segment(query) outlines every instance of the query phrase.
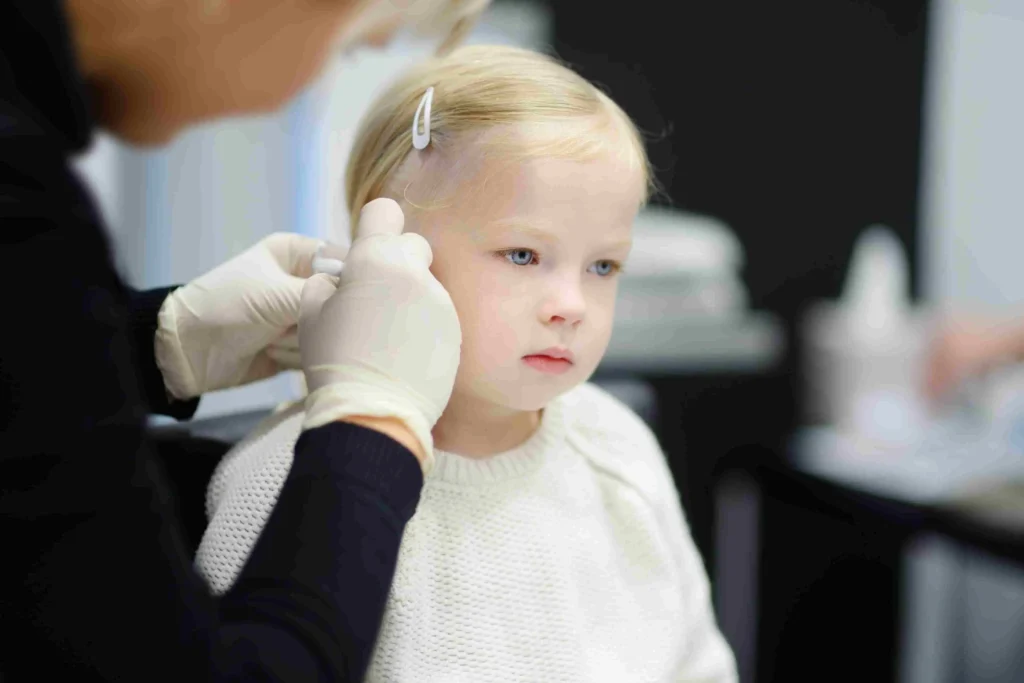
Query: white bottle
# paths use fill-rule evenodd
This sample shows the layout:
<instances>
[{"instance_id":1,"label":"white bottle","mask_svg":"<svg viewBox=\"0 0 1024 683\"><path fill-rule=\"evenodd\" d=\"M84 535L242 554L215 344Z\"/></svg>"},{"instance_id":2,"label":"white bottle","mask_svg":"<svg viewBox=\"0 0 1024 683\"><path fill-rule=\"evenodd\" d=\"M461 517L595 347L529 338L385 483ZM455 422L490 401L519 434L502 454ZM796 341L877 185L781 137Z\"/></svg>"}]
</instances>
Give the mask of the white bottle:
<instances>
[{"instance_id":1,"label":"white bottle","mask_svg":"<svg viewBox=\"0 0 1024 683\"><path fill-rule=\"evenodd\" d=\"M855 244L839 307L845 318L845 325L857 344L887 349L902 343L906 337L910 306L906 258L901 244L891 230L882 225L872 225L863 232Z\"/></svg>"},{"instance_id":2,"label":"white bottle","mask_svg":"<svg viewBox=\"0 0 1024 683\"><path fill-rule=\"evenodd\" d=\"M808 404L821 406L815 418L838 427L844 433L891 445L910 443L920 436L924 421L924 410L918 395L921 378L922 336L909 299L909 279L905 252L898 238L886 226L872 225L863 232L855 245L842 296L837 302L820 306L812 314L808 330L809 378L813 394Z\"/></svg>"}]
</instances>

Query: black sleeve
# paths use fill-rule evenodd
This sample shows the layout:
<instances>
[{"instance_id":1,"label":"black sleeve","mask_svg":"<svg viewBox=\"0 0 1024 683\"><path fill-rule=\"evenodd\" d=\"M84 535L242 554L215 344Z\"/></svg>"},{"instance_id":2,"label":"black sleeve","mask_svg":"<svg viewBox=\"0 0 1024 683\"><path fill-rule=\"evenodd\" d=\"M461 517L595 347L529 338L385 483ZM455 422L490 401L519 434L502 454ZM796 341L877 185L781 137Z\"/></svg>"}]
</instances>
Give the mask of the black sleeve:
<instances>
[{"instance_id":1,"label":"black sleeve","mask_svg":"<svg viewBox=\"0 0 1024 683\"><path fill-rule=\"evenodd\" d=\"M5 680L165 680L356 681L362 678L371 654L392 579L402 532L416 505L423 478L413 454L375 431L338 423L309 432L298 442L294 464L277 506L234 590L218 601L193 569L161 470L143 433L146 409L129 317L128 294L116 276L99 229L77 212L0 187L0 228L4 232L0 276L5 324L0 341L0 535L5 548L0 566L0 616L5 634L0 669Z\"/></svg>"},{"instance_id":2,"label":"black sleeve","mask_svg":"<svg viewBox=\"0 0 1024 683\"><path fill-rule=\"evenodd\" d=\"M380 433L338 423L305 432L297 443L294 462L280 497L240 577L223 599L225 617L235 624L279 624L281 632L298 634L311 650L329 659L321 666L342 681L361 681L369 664L393 578L401 536L416 507L423 479L420 466L413 456ZM322 453L333 453L336 457L317 456ZM291 676L288 680L313 680Z\"/></svg>"},{"instance_id":3,"label":"black sleeve","mask_svg":"<svg viewBox=\"0 0 1024 683\"><path fill-rule=\"evenodd\" d=\"M130 334L133 340L137 355L136 359L141 387L147 404L151 412L176 418L180 420L191 418L196 412L201 397L196 397L187 401L177 401L166 392L163 377L155 359L155 338L159 311L166 298L177 286L143 291L128 290L128 310Z\"/></svg>"}]
</instances>

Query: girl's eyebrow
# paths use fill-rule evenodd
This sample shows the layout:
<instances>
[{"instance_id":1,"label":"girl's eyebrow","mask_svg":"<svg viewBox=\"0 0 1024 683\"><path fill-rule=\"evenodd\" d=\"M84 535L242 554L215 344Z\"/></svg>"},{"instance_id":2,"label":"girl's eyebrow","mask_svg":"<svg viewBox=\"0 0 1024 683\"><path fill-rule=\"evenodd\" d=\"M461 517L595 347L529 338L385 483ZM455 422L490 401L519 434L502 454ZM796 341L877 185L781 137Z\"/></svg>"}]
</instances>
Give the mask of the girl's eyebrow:
<instances>
[{"instance_id":1,"label":"girl's eyebrow","mask_svg":"<svg viewBox=\"0 0 1024 683\"><path fill-rule=\"evenodd\" d=\"M541 241L551 243L555 243L559 241L557 237L549 231L544 229L537 224L519 219L504 219L491 222L484 228L489 231L494 230L500 230L514 233Z\"/></svg>"},{"instance_id":2,"label":"girl's eyebrow","mask_svg":"<svg viewBox=\"0 0 1024 683\"><path fill-rule=\"evenodd\" d=\"M603 245L602 244L602 248L609 249L623 249L628 251L632 249L633 244L631 239L625 239L623 240L619 240Z\"/></svg>"},{"instance_id":3,"label":"girl's eyebrow","mask_svg":"<svg viewBox=\"0 0 1024 683\"><path fill-rule=\"evenodd\" d=\"M551 232L542 228L538 224L520 219L504 219L488 223L482 230L476 232L480 237L483 231L500 230L510 232L551 244L556 244L561 240ZM632 246L632 239L628 238L600 245L602 249L623 249L630 250Z\"/></svg>"}]
</instances>

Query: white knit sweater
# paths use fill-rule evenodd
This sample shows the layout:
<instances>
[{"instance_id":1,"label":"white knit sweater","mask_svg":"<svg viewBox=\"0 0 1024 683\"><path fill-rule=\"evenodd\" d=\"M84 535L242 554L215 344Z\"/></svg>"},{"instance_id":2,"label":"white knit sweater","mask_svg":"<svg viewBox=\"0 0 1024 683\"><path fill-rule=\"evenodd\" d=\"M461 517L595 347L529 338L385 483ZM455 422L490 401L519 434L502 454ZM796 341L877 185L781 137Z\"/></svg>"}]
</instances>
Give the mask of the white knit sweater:
<instances>
[{"instance_id":1,"label":"white knit sweater","mask_svg":"<svg viewBox=\"0 0 1024 683\"><path fill-rule=\"evenodd\" d=\"M715 624L704 567L690 536L666 462L650 430L629 409L595 385L585 384L552 402L543 413L540 428L524 445L481 461L438 451L416 512L406 528L384 622L367 680L377 682L615 681L736 682L734 658ZM211 481L206 507L210 522L195 561L217 593L225 591L236 577L270 512L289 469L302 420L301 405L272 416L226 456Z\"/></svg>"}]
</instances>

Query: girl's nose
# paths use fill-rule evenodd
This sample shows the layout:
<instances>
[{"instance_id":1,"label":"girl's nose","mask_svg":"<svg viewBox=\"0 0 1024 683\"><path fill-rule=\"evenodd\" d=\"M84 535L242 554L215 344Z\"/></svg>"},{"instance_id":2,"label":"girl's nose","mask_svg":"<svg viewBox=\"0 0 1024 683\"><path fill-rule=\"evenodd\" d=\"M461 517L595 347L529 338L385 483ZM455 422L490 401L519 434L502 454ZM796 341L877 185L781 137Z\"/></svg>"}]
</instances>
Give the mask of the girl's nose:
<instances>
[{"instance_id":1,"label":"girl's nose","mask_svg":"<svg viewBox=\"0 0 1024 683\"><path fill-rule=\"evenodd\" d=\"M542 322L566 324L574 327L579 325L583 320L586 309L586 304L578 281L572 282L562 281L553 285L551 294L541 311Z\"/></svg>"}]
</instances>

